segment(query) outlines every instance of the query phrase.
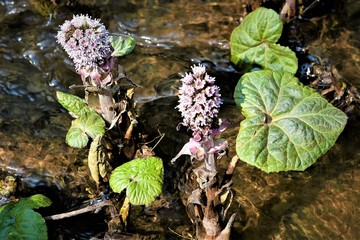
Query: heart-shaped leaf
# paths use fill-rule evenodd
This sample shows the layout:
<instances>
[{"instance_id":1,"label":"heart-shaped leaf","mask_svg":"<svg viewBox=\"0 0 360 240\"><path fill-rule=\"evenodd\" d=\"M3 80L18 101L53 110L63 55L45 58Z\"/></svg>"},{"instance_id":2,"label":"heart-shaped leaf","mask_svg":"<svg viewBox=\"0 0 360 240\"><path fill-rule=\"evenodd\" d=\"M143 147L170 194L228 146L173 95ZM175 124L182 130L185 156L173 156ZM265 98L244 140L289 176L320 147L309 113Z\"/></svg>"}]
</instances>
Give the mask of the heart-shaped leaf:
<instances>
[{"instance_id":1,"label":"heart-shaped leaf","mask_svg":"<svg viewBox=\"0 0 360 240\"><path fill-rule=\"evenodd\" d=\"M135 47L136 43L134 39L130 36L124 36L118 35L120 36L111 36L110 39L110 43L111 45L114 49L111 55L117 57L123 56L129 54Z\"/></svg>"},{"instance_id":2,"label":"heart-shaped leaf","mask_svg":"<svg viewBox=\"0 0 360 240\"><path fill-rule=\"evenodd\" d=\"M86 146L88 142L90 137L94 139L98 135L103 135L105 131L105 123L103 119L95 112L89 112L89 113L82 115L78 118L73 120L70 128L67 133L66 138L66 143L70 146L76 148L82 148Z\"/></svg>"},{"instance_id":3,"label":"heart-shaped leaf","mask_svg":"<svg viewBox=\"0 0 360 240\"><path fill-rule=\"evenodd\" d=\"M81 98L71 94L66 93L59 91L56 92L56 93L58 100L59 103L67 110L71 113L78 117L87 113L91 112L95 112L95 110L91 109L87 104L85 100Z\"/></svg>"},{"instance_id":4,"label":"heart-shaped leaf","mask_svg":"<svg viewBox=\"0 0 360 240\"><path fill-rule=\"evenodd\" d=\"M162 193L162 187L164 171L163 167L162 160L156 157L148 157L146 158L137 158L118 167L113 171L110 177L109 183L114 192L120 193L122 191L126 188L126 194L129 198L131 204L138 205L148 205L155 200L156 197Z\"/></svg>"},{"instance_id":5,"label":"heart-shaped leaf","mask_svg":"<svg viewBox=\"0 0 360 240\"><path fill-rule=\"evenodd\" d=\"M303 170L310 166L321 156L331 148L346 125L347 117L342 111L334 107L329 103L314 90L301 84L292 74L282 71L261 70L245 74L240 80L235 90L235 101L241 108L246 119L241 122L236 144L236 148L239 158L248 163L257 167L266 172L274 172L290 170Z\"/></svg>"},{"instance_id":6,"label":"heart-shaped leaf","mask_svg":"<svg viewBox=\"0 0 360 240\"><path fill-rule=\"evenodd\" d=\"M0 239L23 239L27 240L34 239L44 240L48 239L47 236L47 227L44 220L40 214L32 210L33 208L46 207L51 205L51 200L41 194L37 194L27 198L24 198L19 201L15 203L14 202L6 204L7 205L0 206Z\"/></svg>"},{"instance_id":7,"label":"heart-shaped leaf","mask_svg":"<svg viewBox=\"0 0 360 240\"><path fill-rule=\"evenodd\" d=\"M233 31L230 38L231 54L231 61L235 64L241 67L257 64L266 69L279 70L287 71L295 74L298 66L297 62L297 58L294 52L290 49L276 44L281 35L283 26L282 22L278 14L273 10L260 7L246 16L242 23L237 27Z\"/></svg>"}]
</instances>

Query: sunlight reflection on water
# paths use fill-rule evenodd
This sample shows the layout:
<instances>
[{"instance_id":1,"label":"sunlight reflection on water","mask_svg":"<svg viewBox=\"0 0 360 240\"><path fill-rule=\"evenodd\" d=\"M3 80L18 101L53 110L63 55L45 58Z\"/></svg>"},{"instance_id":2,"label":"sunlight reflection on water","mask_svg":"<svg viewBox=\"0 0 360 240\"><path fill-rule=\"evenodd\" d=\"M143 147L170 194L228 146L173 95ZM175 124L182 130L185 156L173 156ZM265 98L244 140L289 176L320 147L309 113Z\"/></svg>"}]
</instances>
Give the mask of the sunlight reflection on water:
<instances>
[{"instance_id":1,"label":"sunlight reflection on water","mask_svg":"<svg viewBox=\"0 0 360 240\"><path fill-rule=\"evenodd\" d=\"M59 189L67 189L66 193L75 198L86 197L85 187L90 183L86 167L83 162L84 152L69 148L64 142L66 130L70 123L70 118L55 101L54 90L62 90L81 82L65 52L55 42L54 37L59 25L74 13L67 9L58 13L58 17L48 24L48 19L42 18L30 9L28 2L4 1L6 7L0 4L0 12L6 12L6 16L0 16L0 110L0 168L18 175L33 184L55 185ZM129 75L140 87L135 94L146 121L156 127L162 120L168 139L162 145L164 153L175 155L179 144L185 140L176 131L179 115L174 108L176 101L172 97L176 95L179 78L188 71L191 64L208 61L210 67L221 70L219 75L231 74L232 68L228 62L228 41L231 31L238 23L243 12L242 1L161 1L148 6L150 1L113 1L108 5L100 3L92 5L99 18L103 19L110 31L134 36L138 42L135 51L121 60ZM234 179L236 199L230 211L239 213L235 225L236 236L247 239L356 239L360 232L359 224L360 175L359 170L360 144L358 116L354 116L334 147L313 166L304 172L266 174L244 163L239 163ZM231 99L234 80L218 77L226 100L221 114L232 121L232 127L222 135L230 141L229 158L235 154L234 147L239 123L242 118ZM337 61L341 61L351 53L353 57L342 63L342 70L350 81L357 81L360 55L359 50L348 43L345 49L343 45L334 46L328 51L339 54L332 57ZM219 165L224 168L228 159L224 158ZM163 216L163 222L173 213L169 212ZM176 209L177 215L182 210Z\"/></svg>"}]
</instances>

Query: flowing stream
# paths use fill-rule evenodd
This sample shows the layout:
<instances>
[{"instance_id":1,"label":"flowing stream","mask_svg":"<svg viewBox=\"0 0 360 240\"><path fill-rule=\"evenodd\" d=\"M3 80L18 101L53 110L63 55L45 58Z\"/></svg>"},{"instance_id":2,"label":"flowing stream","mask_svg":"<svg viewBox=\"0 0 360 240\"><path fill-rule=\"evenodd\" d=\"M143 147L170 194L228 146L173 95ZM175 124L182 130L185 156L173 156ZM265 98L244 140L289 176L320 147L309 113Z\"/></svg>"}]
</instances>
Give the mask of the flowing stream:
<instances>
[{"instance_id":1,"label":"flowing stream","mask_svg":"<svg viewBox=\"0 0 360 240\"><path fill-rule=\"evenodd\" d=\"M228 139L230 146L228 157L224 157L219 164L224 169L234 154L235 142L239 124L243 117L232 100L233 90L240 75L229 62L229 42L230 34L244 16L246 2L256 3L261 1L229 0L218 1L154 0L103 1L91 0L81 1L58 7L54 16L42 16L31 3L36 1L16 0L0 0L0 179L10 174L18 177L20 181L18 198L41 192L54 202L47 214L60 213L76 207L88 198L88 188L94 188L86 163L86 150L69 148L65 142L65 136L71 122L71 117L56 101L55 90L68 91L70 85L81 83L80 76L75 73L72 62L54 38L61 23L79 13L88 14L101 20L112 34L129 34L137 40L137 46L133 52L120 60L131 79L139 85L135 97L138 103L139 117L150 134L156 135L158 131L167 134L157 147L166 167L164 193L167 204L156 202L149 208L133 207L128 231L146 236L150 239L183 239L176 234L193 234L193 229L179 198L176 188L177 169L169 164L188 137L186 133L177 131L176 127L180 121L180 115L174 108L177 104L177 90L181 76L190 71L190 65L201 63L207 66L210 74L216 77L224 102L221 109L221 116L230 120L233 125L221 136ZM267 174L241 161L235 170L234 183L235 199L229 212L237 212L233 235L235 239L357 239L360 235L360 215L359 211L360 187L360 123L357 108L349 119L348 124L332 149L304 172L284 172ZM308 22L305 36L308 49L316 56L327 59L336 66L342 76L359 89L360 53L360 3L354 0L344 0L334 11L330 8L325 16L322 12L318 22ZM87 214L68 220L48 223L50 239L89 239L105 232L107 226L103 218L93 214ZM134 234L127 239L146 239ZM82 95L81 90L71 93Z\"/></svg>"}]
</instances>

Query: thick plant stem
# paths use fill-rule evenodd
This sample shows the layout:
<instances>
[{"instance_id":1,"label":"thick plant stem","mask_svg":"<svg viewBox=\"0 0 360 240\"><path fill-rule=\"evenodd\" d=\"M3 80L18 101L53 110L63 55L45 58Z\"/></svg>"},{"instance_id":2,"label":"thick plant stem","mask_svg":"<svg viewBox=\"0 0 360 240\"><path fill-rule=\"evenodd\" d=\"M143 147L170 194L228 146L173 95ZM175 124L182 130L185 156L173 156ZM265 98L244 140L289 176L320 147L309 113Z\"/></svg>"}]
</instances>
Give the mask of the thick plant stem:
<instances>
[{"instance_id":1,"label":"thick plant stem","mask_svg":"<svg viewBox=\"0 0 360 240\"><path fill-rule=\"evenodd\" d=\"M217 189L217 187L213 185L209 186L205 189L205 192L207 200L206 205L204 211L204 216L202 220L201 225L197 226L197 234L196 234L199 240L204 239L215 239L217 235L221 232L220 219L219 214L215 209L215 200Z\"/></svg>"},{"instance_id":2,"label":"thick plant stem","mask_svg":"<svg viewBox=\"0 0 360 240\"><path fill-rule=\"evenodd\" d=\"M232 194L230 188L232 182L231 179L233 172L239 159L235 156L230 162L224 178L220 185L217 175L216 165L210 166L206 164L202 166L206 171L208 177L213 176L209 178L207 183L200 185L204 187L198 190L202 191L199 196L203 196L205 200L203 205L194 204L194 211L199 212L201 208L201 213L195 214L198 219L193 219L196 224L196 235L199 240L230 240L230 230L236 215L234 213L226 224L225 222L227 210L232 200ZM223 192L230 196L229 201L223 201L220 197ZM214 154L209 154L208 157L214 157ZM209 172L209 168L214 171ZM211 163L215 164L215 160ZM202 202L200 198L198 202ZM208 161L209 164L212 161Z\"/></svg>"},{"instance_id":3,"label":"thick plant stem","mask_svg":"<svg viewBox=\"0 0 360 240\"><path fill-rule=\"evenodd\" d=\"M112 108L114 104L114 102L111 89L109 88L111 87L103 87L98 95L98 96L101 109L103 118L104 118L110 125L115 117L115 112Z\"/></svg>"},{"instance_id":4,"label":"thick plant stem","mask_svg":"<svg viewBox=\"0 0 360 240\"><path fill-rule=\"evenodd\" d=\"M224 210L222 212L223 206L218 207L220 203L218 181L215 181L215 183L209 186L204 190L207 200L206 205L202 207L203 214L203 218L197 222L196 227L196 235L198 240L230 240L230 230L233 222L235 218L235 214L232 215L227 224L223 227L225 223L221 220L226 218L223 216Z\"/></svg>"}]
</instances>

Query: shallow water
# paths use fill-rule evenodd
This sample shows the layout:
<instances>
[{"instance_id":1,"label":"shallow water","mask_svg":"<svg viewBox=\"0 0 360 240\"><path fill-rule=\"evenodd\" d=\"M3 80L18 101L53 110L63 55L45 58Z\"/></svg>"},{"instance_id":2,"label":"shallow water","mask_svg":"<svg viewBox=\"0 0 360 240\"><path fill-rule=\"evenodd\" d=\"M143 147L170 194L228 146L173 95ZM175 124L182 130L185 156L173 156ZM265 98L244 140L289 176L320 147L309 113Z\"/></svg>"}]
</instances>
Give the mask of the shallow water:
<instances>
[{"instance_id":1,"label":"shallow water","mask_svg":"<svg viewBox=\"0 0 360 240\"><path fill-rule=\"evenodd\" d=\"M67 90L69 86L81 82L66 54L53 40L59 25L76 13L87 13L102 20L112 33L131 34L138 44L132 53L121 60L129 76L141 87L136 90L140 118L150 133L163 132L167 134L156 150L164 157L165 163L175 155L186 138L186 134L175 131L180 118L175 109L178 80L195 63L205 63L210 73L217 77L224 100L220 115L232 120L232 126L222 135L230 141L229 158L222 159L219 165L225 169L227 161L234 155L235 139L242 116L238 112L232 99L232 91L239 76L229 63L229 48L228 39L233 28L237 26L245 11L243 1L135 1L83 1L84 6L62 7L58 9L56 18L43 17L35 11L28 1L0 1L0 162L1 176L9 173L18 176L21 181L22 197L38 191L53 199L54 204L51 213L59 213L77 205L88 196L87 187L94 187L85 164L86 152L68 147L63 140L72 119L55 100L55 90ZM303 172L267 174L244 163L239 163L234 176L234 190L237 196L230 211L238 213L234 226L234 238L247 239L356 239L360 234L360 216L358 208L360 196L359 161L360 157L359 116L355 112L350 118L346 128L333 148L313 166ZM322 58L329 58L347 80L359 88L358 73L360 69L360 40L358 27L360 7L356 1L346 1L342 19L339 23L329 19L328 30L321 40L319 32L308 37L307 45L312 53ZM169 167L165 180L165 198L170 202L170 208L157 208L157 215L141 208L134 208L130 231L161 239L181 239L168 228L180 233L184 231L192 233L192 229L174 189L176 170ZM64 238L87 239L105 230L103 222L89 226L86 220L80 217L72 221L84 224L81 230L74 230L72 222L50 223L52 239Z\"/></svg>"}]
</instances>

